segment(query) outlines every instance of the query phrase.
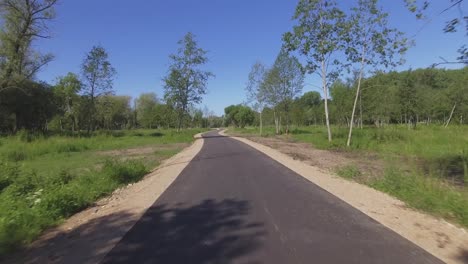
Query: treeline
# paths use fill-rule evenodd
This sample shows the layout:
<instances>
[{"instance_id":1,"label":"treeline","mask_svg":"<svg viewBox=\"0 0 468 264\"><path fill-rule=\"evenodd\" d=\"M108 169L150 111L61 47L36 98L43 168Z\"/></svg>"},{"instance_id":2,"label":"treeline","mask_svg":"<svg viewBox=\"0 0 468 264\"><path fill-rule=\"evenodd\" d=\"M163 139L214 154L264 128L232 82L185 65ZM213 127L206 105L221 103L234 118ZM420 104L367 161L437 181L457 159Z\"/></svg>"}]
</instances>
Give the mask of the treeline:
<instances>
[{"instance_id":1,"label":"treeline","mask_svg":"<svg viewBox=\"0 0 468 264\"><path fill-rule=\"evenodd\" d=\"M171 105L158 99L154 93L141 94L135 101L129 96L123 96L113 95L112 90L96 94L92 100L79 76L73 73L67 75L59 78L56 84L52 85L43 82L27 81L21 82L17 88L2 91L0 101L0 130L4 133L14 133L21 129L42 133L50 131L72 132L103 129L108 130L142 128L177 128L179 115L177 109ZM181 116L181 126L186 127L218 127L222 125L222 119L207 109L191 107Z\"/></svg>"},{"instance_id":2,"label":"treeline","mask_svg":"<svg viewBox=\"0 0 468 264\"><path fill-rule=\"evenodd\" d=\"M57 79L56 84L50 84L36 80L37 72L54 59L52 54L42 54L34 48L33 41L50 37L48 25L55 17L56 0L0 0L1 27L0 32L0 133L16 133L19 129L43 133L51 130L75 132L82 131L89 133L98 129L163 128L206 127L219 126L223 121L206 109L197 109L207 91L207 82L214 74L199 68L207 63L206 51L198 47L194 34L188 33L178 42L179 46L176 53L169 56L170 62L167 76L163 79L164 85L163 101L158 100L155 94L144 94L134 101L128 96L116 96L113 87L116 70L112 65L108 54L103 46L95 46L84 56L80 73L70 73Z\"/></svg>"},{"instance_id":3,"label":"treeline","mask_svg":"<svg viewBox=\"0 0 468 264\"><path fill-rule=\"evenodd\" d=\"M420 125L436 124L445 126L449 124L458 125L468 124L468 67L457 70L450 70L430 68L404 71L400 72L378 73L371 77L362 80L362 90L359 97L355 122L359 126L369 125L379 127L391 124L403 124L413 127ZM259 126L261 113L263 125L275 126L275 111L281 120L290 120L290 124L298 126L319 125L325 125L324 101L319 92L312 91L296 97L291 100L289 108L283 108L280 103L277 108L267 106L261 111L255 111L247 105L231 106L225 109L226 125L234 125L240 127L251 125ZM331 124L349 127L354 98L357 89L356 80L337 80L330 88L330 98L328 102ZM280 132L286 132L286 121L284 121Z\"/></svg>"}]
</instances>

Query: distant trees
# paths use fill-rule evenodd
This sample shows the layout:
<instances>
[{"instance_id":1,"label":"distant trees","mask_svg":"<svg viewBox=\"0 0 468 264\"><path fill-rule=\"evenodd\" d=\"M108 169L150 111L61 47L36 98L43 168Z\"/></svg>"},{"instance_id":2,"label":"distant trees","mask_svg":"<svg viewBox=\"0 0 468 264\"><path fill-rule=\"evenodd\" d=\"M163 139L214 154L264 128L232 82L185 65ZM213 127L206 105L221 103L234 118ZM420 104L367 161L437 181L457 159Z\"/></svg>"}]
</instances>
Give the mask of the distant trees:
<instances>
[{"instance_id":1,"label":"distant trees","mask_svg":"<svg viewBox=\"0 0 468 264\"><path fill-rule=\"evenodd\" d=\"M172 105L177 112L177 127L179 131L182 126L184 115L188 113L189 106L200 103L203 97L207 92L207 83L210 77L214 76L211 72L205 71L199 68L208 62L205 50L199 48L194 35L189 32L178 43L180 46L177 53L170 56L171 62L168 75L163 79L164 83L164 98L168 104Z\"/></svg>"},{"instance_id":2,"label":"distant trees","mask_svg":"<svg viewBox=\"0 0 468 264\"><path fill-rule=\"evenodd\" d=\"M114 76L116 75L116 71L112 66L109 60L107 51L101 46L94 46L84 59L82 66L82 71L83 87L82 91L87 100L88 108L88 133L95 130L96 98L104 95L108 95L112 93Z\"/></svg>"},{"instance_id":3,"label":"distant trees","mask_svg":"<svg viewBox=\"0 0 468 264\"><path fill-rule=\"evenodd\" d=\"M386 73L381 71L362 79L361 88L363 92L359 98L355 124L373 126L378 128L393 124L407 125L409 129L419 125L434 125L447 126L447 124L458 125L467 124L468 108L468 67L459 70L429 69L421 69L398 72L393 71ZM330 98L328 102L330 113L330 124L350 127L351 118L358 82L353 78L345 81L339 79L330 86ZM312 91L300 96L296 96L291 104L291 123L297 126L312 125L326 125L325 116L323 110L324 101L320 93ZM275 126L275 111L267 105L262 112L263 126ZM235 106L231 106L225 110L226 125L240 126L234 118ZM248 125L259 126L259 120L257 119ZM282 111L282 119L286 118Z\"/></svg>"},{"instance_id":4,"label":"distant trees","mask_svg":"<svg viewBox=\"0 0 468 264\"><path fill-rule=\"evenodd\" d=\"M263 121L262 113L265 105L272 109L275 123L275 130L277 134L281 134L282 116L287 120L285 121L286 127L285 132L289 134L289 127L291 119L292 104L295 97L302 92L304 80L304 74L301 65L296 57L292 56L285 50L281 50L272 67L268 68L258 62L254 64L250 73L246 89L249 102L254 102L254 107L259 111L260 123L260 133L262 133Z\"/></svg>"},{"instance_id":5,"label":"distant trees","mask_svg":"<svg viewBox=\"0 0 468 264\"><path fill-rule=\"evenodd\" d=\"M142 127L149 128L154 128L158 126L156 122L156 114L154 113L159 102L155 93L144 93L139 96L136 100L135 106L136 108L136 117L138 122Z\"/></svg>"},{"instance_id":6,"label":"distant trees","mask_svg":"<svg viewBox=\"0 0 468 264\"><path fill-rule=\"evenodd\" d=\"M278 135L281 131L281 126L282 122L280 113L283 112L286 119L286 133L289 133L290 117L291 105L294 98L302 92L304 80L304 75L298 59L288 54L285 50L281 50L271 69L269 69L265 76L264 82L262 86L263 94L268 105L273 109L274 113L276 132Z\"/></svg>"},{"instance_id":7,"label":"distant trees","mask_svg":"<svg viewBox=\"0 0 468 264\"><path fill-rule=\"evenodd\" d=\"M265 66L260 62L256 62L252 67L248 77L246 88L247 96L247 100L259 114L260 136L262 135L263 131L263 110L266 104L266 95L264 90L265 80L267 70Z\"/></svg>"},{"instance_id":8,"label":"distant trees","mask_svg":"<svg viewBox=\"0 0 468 264\"><path fill-rule=\"evenodd\" d=\"M82 88L82 84L77 75L73 73L69 73L65 76L59 77L57 83L53 89L56 98L57 108L59 115L58 119L60 124L60 129L63 131L66 127L70 127L73 133L77 126L77 121L79 113L81 100L79 94Z\"/></svg>"},{"instance_id":9,"label":"distant trees","mask_svg":"<svg viewBox=\"0 0 468 264\"><path fill-rule=\"evenodd\" d=\"M243 105L232 105L225 108L225 124L228 126L232 124L236 126L237 127L243 128L248 125L252 125L254 121L255 117L255 114L253 110L247 106Z\"/></svg>"}]
</instances>

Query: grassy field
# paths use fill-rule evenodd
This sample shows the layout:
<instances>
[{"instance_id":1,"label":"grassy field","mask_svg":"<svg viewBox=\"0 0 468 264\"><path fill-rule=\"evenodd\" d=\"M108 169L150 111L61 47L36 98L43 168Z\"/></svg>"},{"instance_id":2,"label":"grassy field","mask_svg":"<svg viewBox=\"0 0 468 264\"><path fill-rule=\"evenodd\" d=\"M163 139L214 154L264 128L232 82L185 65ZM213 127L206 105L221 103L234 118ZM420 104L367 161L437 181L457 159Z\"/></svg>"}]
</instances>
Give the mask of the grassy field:
<instances>
[{"instance_id":1,"label":"grassy field","mask_svg":"<svg viewBox=\"0 0 468 264\"><path fill-rule=\"evenodd\" d=\"M162 160L172 156L193 140L193 136L200 130L187 130L179 133L171 130L134 130L132 131L99 132L91 137L51 136L52 137L34 136L21 132L17 136L0 138L0 256L21 245L27 244L37 237L44 229L57 224L64 219L94 203L99 198L109 194L119 187L139 180Z\"/></svg>"},{"instance_id":2,"label":"grassy field","mask_svg":"<svg viewBox=\"0 0 468 264\"><path fill-rule=\"evenodd\" d=\"M436 126L420 126L415 129L410 130L405 126L390 126L382 128L367 127L363 129L355 129L352 146L348 149L346 145L347 127L333 127L334 142L329 143L327 139L326 128L319 126L310 127L297 127L293 129L291 135L280 137L287 139L302 142L311 143L315 148L344 151L358 154L362 152L376 153L384 161L385 167L383 175L376 178L361 177L367 172L361 171L355 166L347 166L337 170L337 174L345 178L357 181L392 195L404 201L410 206L450 220L468 228L468 126L454 126L447 128ZM250 135L258 134L258 129L254 128L234 129L235 133ZM265 136L274 136L274 128L265 128Z\"/></svg>"}]
</instances>

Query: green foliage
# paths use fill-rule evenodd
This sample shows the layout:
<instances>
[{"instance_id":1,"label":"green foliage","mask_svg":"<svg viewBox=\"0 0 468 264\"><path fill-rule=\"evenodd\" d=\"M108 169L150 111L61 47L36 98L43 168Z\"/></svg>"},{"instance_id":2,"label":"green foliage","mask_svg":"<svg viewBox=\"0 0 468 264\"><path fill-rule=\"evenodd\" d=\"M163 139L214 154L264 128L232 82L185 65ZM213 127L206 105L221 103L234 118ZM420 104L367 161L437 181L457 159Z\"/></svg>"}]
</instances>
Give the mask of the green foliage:
<instances>
[{"instance_id":1,"label":"green foliage","mask_svg":"<svg viewBox=\"0 0 468 264\"><path fill-rule=\"evenodd\" d=\"M42 54L38 51L34 49L33 42L35 40L48 37L48 23L55 17L54 6L58 0L33 1L15 0L0 0L0 13L2 20L2 28L0 31L0 92L9 89L17 89L19 84L25 81L32 80L37 72L45 65L54 58L51 54Z\"/></svg>"},{"instance_id":2,"label":"green foliage","mask_svg":"<svg viewBox=\"0 0 468 264\"><path fill-rule=\"evenodd\" d=\"M352 165L348 165L338 169L337 172L338 175L346 179L358 180L358 179L362 174L358 167Z\"/></svg>"},{"instance_id":3,"label":"green foliage","mask_svg":"<svg viewBox=\"0 0 468 264\"><path fill-rule=\"evenodd\" d=\"M128 161L123 163L119 161L113 160L109 160L104 163L103 172L111 177L115 181L120 184L125 184L137 181L141 178L141 176L146 174L149 172L141 162L133 161Z\"/></svg>"},{"instance_id":4,"label":"green foliage","mask_svg":"<svg viewBox=\"0 0 468 264\"><path fill-rule=\"evenodd\" d=\"M404 201L410 206L457 222L468 227L468 192L465 190L461 191L449 185L443 184L438 180L417 175L409 175L397 169L388 169L385 173L384 177L373 182L371 186L381 191L386 192Z\"/></svg>"},{"instance_id":5,"label":"green foliage","mask_svg":"<svg viewBox=\"0 0 468 264\"><path fill-rule=\"evenodd\" d=\"M170 58L172 62L169 68L169 73L164 79L164 98L168 104L172 106L178 112L178 123L177 127L180 131L182 125L183 117L188 111L191 105L200 103L203 97L207 92L207 83L209 79L214 76L211 72L201 70L200 67L207 63L208 59L206 56L207 52L199 47L194 35L190 32L185 35L183 39L178 42L180 46L177 54L171 55Z\"/></svg>"},{"instance_id":6,"label":"green foliage","mask_svg":"<svg viewBox=\"0 0 468 264\"><path fill-rule=\"evenodd\" d=\"M344 46L344 42L348 27L345 20L345 13L339 9L335 0L300 0L296 8L296 12L292 18L297 22L292 31L284 34L283 39L284 44L287 50L292 51L296 51L305 58L306 63L302 66L308 73L316 73L320 76L322 83L321 85L324 97L325 122L327 127L328 140L332 142L332 135L330 126L328 102L329 98L329 86L340 76L344 63L336 58L343 52Z\"/></svg>"},{"instance_id":7,"label":"green foliage","mask_svg":"<svg viewBox=\"0 0 468 264\"><path fill-rule=\"evenodd\" d=\"M247 106L241 105L232 105L225 108L225 123L228 127L230 125L234 125L237 127L243 128L247 125L252 125L253 122L255 118L255 114L253 110Z\"/></svg>"},{"instance_id":8,"label":"green foliage","mask_svg":"<svg viewBox=\"0 0 468 264\"><path fill-rule=\"evenodd\" d=\"M87 101L86 103L88 107L85 113L88 125L88 134L91 130L95 131L96 111L96 99L101 96L111 94L113 87L113 80L116 74L116 71L111 64L109 60L109 56L106 50L101 46L94 46L86 56L82 64L83 92Z\"/></svg>"},{"instance_id":9,"label":"green foliage","mask_svg":"<svg viewBox=\"0 0 468 264\"><path fill-rule=\"evenodd\" d=\"M153 128L158 126L155 119L156 115L155 115L154 111L156 107L159 102L155 93L147 93L145 94L141 94L135 101L137 120L140 126L144 128Z\"/></svg>"}]
</instances>

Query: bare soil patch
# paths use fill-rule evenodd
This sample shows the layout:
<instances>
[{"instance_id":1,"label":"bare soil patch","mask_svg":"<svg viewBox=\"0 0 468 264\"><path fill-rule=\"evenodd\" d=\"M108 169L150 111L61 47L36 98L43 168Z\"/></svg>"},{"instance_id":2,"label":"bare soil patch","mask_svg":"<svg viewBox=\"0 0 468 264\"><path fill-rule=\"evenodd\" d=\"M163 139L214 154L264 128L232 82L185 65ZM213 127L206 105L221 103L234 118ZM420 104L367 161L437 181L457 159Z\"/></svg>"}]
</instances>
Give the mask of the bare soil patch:
<instances>
[{"instance_id":1,"label":"bare soil patch","mask_svg":"<svg viewBox=\"0 0 468 264\"><path fill-rule=\"evenodd\" d=\"M160 151L176 149L182 149L188 146L190 144L186 143L176 143L174 144L164 144L153 146L148 146L136 148L131 148L118 150L102 151L98 152L99 155L110 156L139 156L151 154L155 153L156 151Z\"/></svg>"},{"instance_id":2,"label":"bare soil patch","mask_svg":"<svg viewBox=\"0 0 468 264\"><path fill-rule=\"evenodd\" d=\"M383 174L384 168L384 164L376 154L366 153L360 153L358 154L349 152L341 151L322 150L314 148L311 144L292 141L292 139L286 136L266 137L250 136L245 138L277 150L291 157L295 160L301 161L307 164L327 171L334 172L344 167L351 166L358 168L361 173L362 180L368 180Z\"/></svg>"}]
</instances>

